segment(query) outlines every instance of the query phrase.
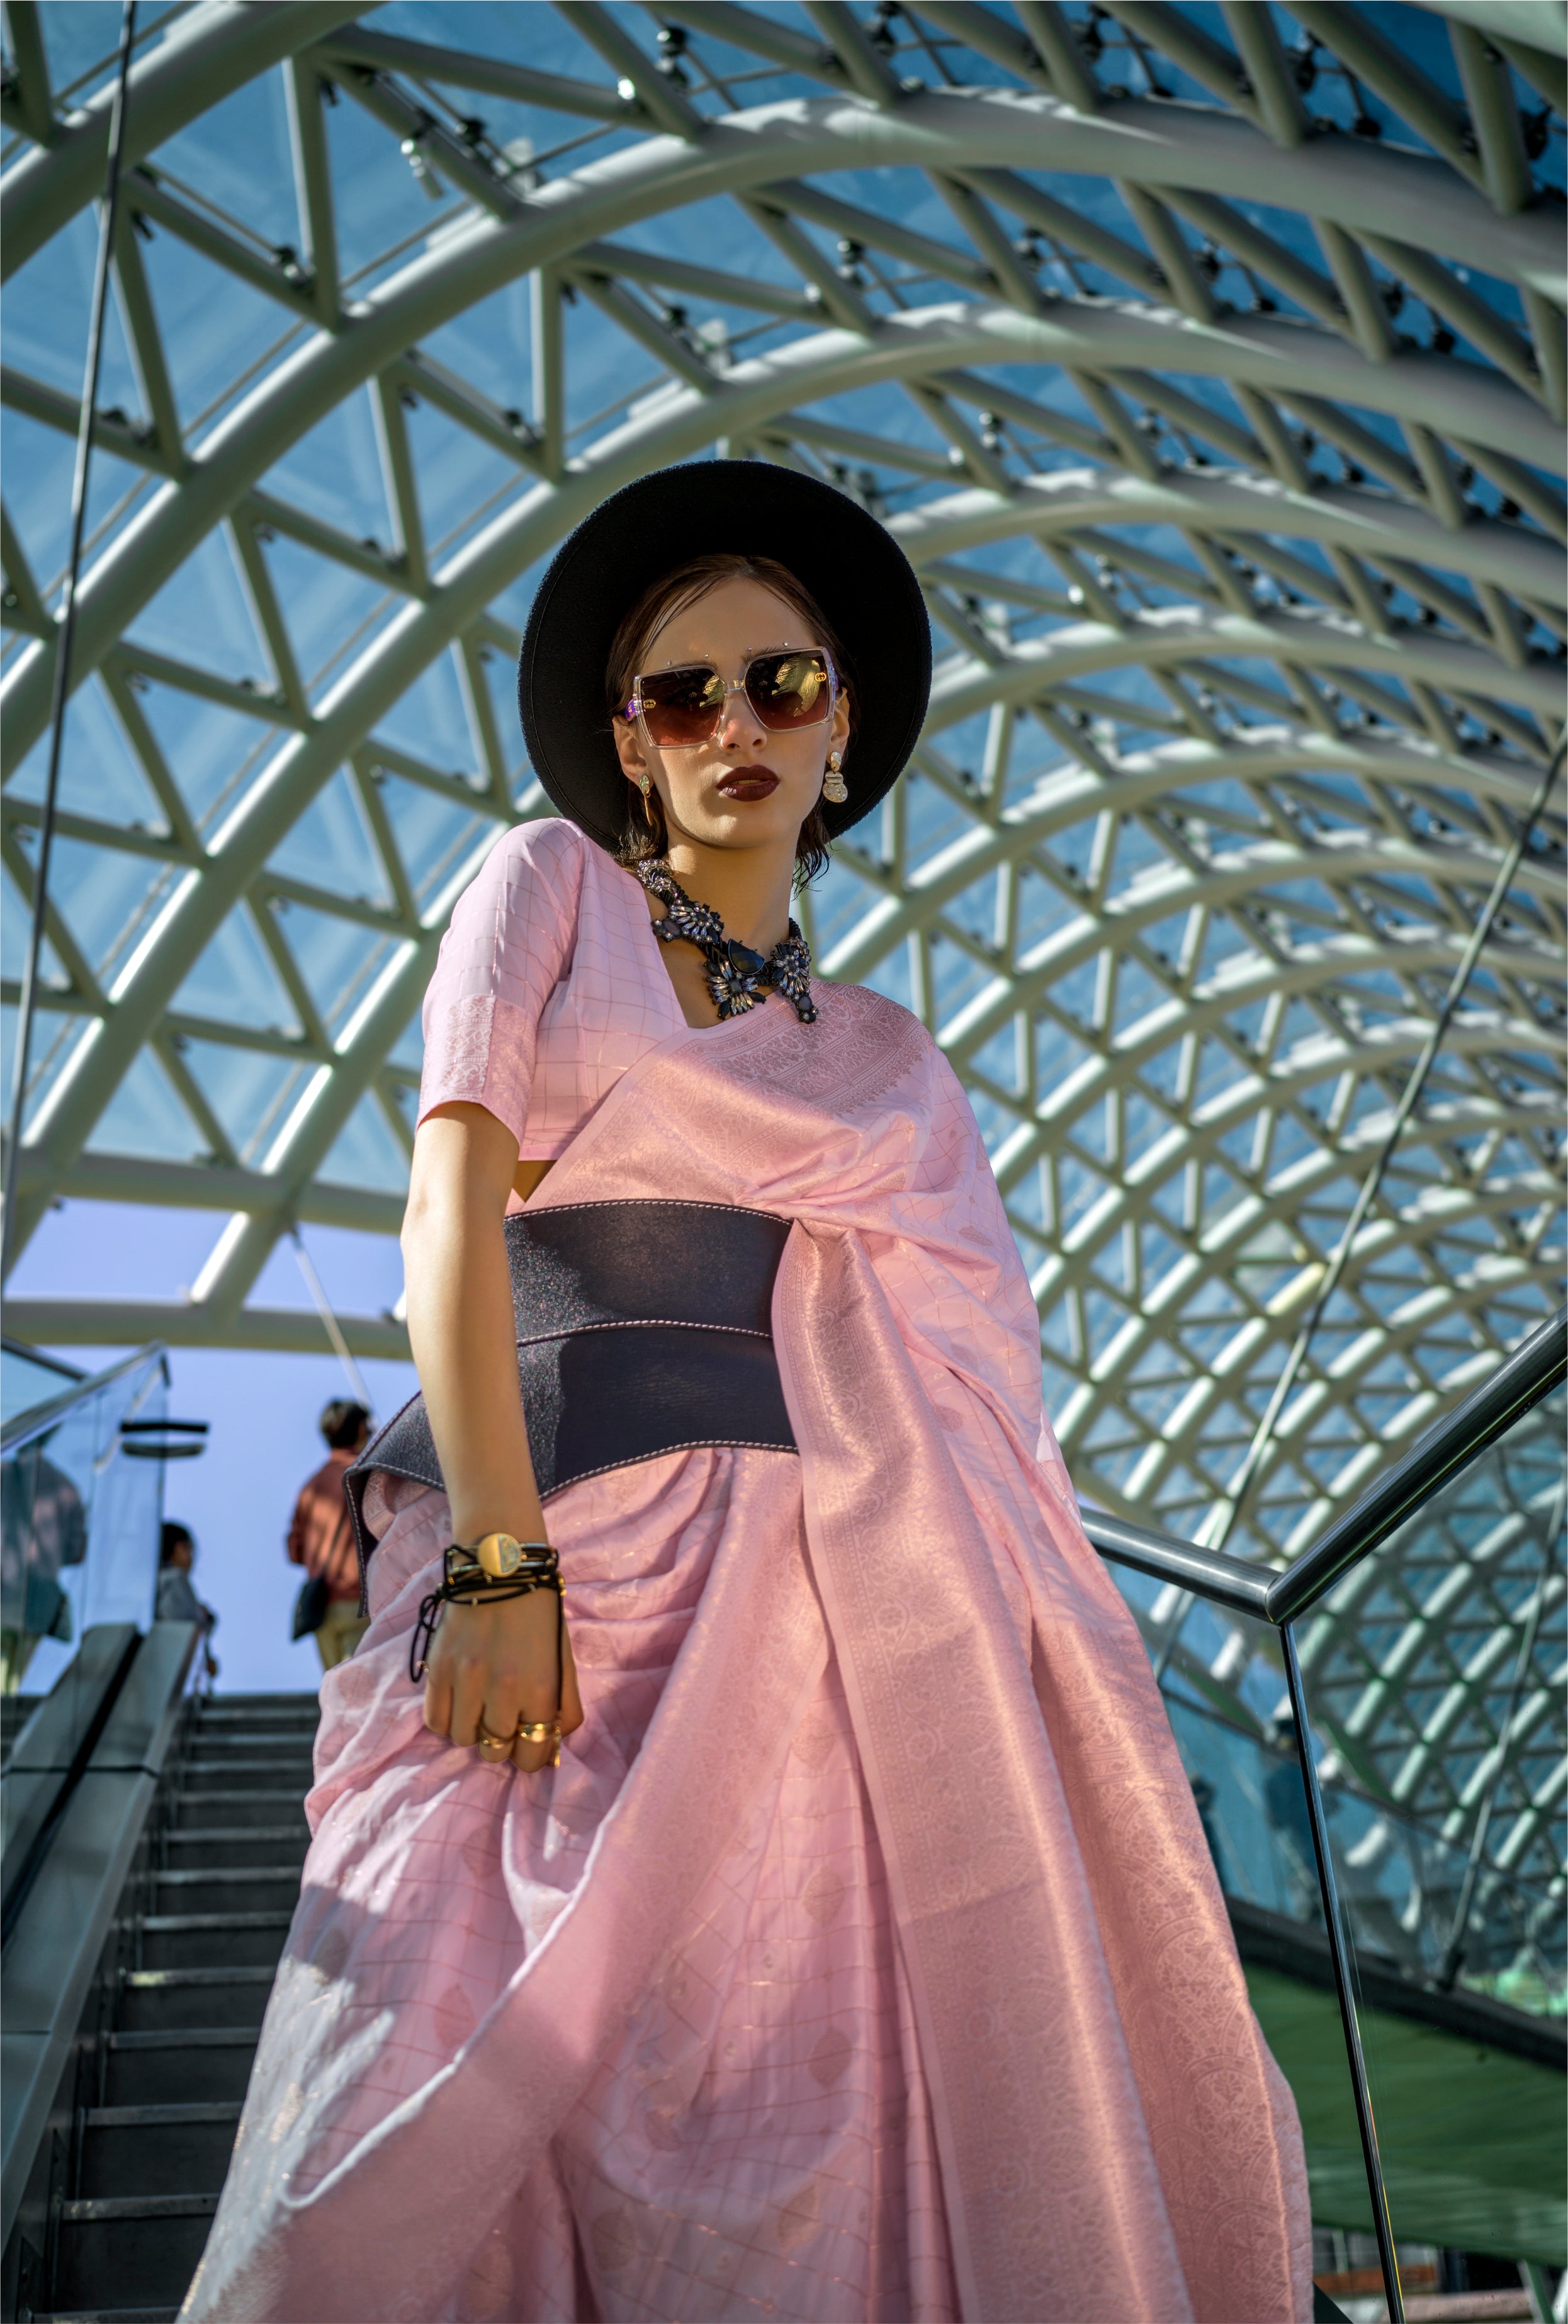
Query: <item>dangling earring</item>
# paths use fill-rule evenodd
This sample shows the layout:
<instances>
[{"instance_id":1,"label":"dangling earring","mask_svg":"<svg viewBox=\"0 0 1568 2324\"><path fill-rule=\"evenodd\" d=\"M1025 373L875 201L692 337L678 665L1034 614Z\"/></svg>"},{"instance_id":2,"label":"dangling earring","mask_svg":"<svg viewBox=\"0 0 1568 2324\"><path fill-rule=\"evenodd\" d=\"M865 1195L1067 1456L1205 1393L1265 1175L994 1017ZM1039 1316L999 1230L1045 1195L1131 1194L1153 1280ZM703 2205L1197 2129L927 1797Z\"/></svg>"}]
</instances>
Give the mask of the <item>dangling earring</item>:
<instances>
[{"instance_id":1,"label":"dangling earring","mask_svg":"<svg viewBox=\"0 0 1568 2324\"><path fill-rule=\"evenodd\" d=\"M835 752L830 755L828 762L829 771L823 782L822 798L832 805L843 804L848 798L848 788L841 772L842 758L840 752Z\"/></svg>"},{"instance_id":2,"label":"dangling earring","mask_svg":"<svg viewBox=\"0 0 1568 2324\"><path fill-rule=\"evenodd\" d=\"M637 777L637 784L645 807L648 799L650 789L650 779L646 770Z\"/></svg>"}]
</instances>

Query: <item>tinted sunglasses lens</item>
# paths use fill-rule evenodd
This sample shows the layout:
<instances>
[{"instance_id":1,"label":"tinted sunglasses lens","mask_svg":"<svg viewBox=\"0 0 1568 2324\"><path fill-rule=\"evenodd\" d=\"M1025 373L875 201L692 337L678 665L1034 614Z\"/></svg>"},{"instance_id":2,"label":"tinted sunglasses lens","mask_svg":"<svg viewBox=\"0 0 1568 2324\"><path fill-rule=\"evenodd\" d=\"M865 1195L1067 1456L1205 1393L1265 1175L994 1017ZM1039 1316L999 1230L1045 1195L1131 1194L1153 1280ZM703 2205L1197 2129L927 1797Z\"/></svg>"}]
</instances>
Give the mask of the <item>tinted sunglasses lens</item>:
<instances>
[{"instance_id":1,"label":"tinted sunglasses lens","mask_svg":"<svg viewBox=\"0 0 1568 2324\"><path fill-rule=\"evenodd\" d=\"M640 680L643 721L655 745L665 747L688 746L707 740L715 731L724 701L724 689L715 672L703 665L666 671Z\"/></svg>"},{"instance_id":2,"label":"tinted sunglasses lens","mask_svg":"<svg viewBox=\"0 0 1568 2324\"><path fill-rule=\"evenodd\" d=\"M749 665L745 684L747 696L761 724L773 732L818 724L828 715L831 695L830 673L825 655L816 651L796 651L759 657Z\"/></svg>"}]
</instances>

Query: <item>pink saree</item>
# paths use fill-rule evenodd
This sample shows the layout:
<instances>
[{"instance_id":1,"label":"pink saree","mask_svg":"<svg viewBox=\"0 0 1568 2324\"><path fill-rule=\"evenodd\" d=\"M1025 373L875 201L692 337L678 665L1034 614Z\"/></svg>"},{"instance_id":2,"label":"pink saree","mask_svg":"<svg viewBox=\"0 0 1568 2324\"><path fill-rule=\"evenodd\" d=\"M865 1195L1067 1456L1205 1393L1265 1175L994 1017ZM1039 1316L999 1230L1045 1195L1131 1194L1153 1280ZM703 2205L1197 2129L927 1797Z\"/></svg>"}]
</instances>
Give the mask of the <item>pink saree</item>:
<instances>
[{"instance_id":1,"label":"pink saree","mask_svg":"<svg viewBox=\"0 0 1568 2324\"><path fill-rule=\"evenodd\" d=\"M196 2324L783 2319L884 2324L1298 2324L1312 2313L1306 2179L1294 2105L1257 2028L1191 1796L1134 1624L1092 1549L1041 1406L1037 1317L975 1123L952 1073L913 1019L865 990L819 985L820 1021L803 1028L784 1005L665 1039L621 1076L533 1200L536 1205L671 1196L765 1209L795 1222L775 1290L774 1336L799 1453L734 1449L680 1452L573 1485L550 1502L588 1718L555 1772L518 1778L425 1732L405 1662L417 1603L447 1536L439 1495L404 1495L371 1564L373 1625L355 1658L326 1676L304 1892L266 2020L231 2175L185 2315Z\"/></svg>"}]
</instances>

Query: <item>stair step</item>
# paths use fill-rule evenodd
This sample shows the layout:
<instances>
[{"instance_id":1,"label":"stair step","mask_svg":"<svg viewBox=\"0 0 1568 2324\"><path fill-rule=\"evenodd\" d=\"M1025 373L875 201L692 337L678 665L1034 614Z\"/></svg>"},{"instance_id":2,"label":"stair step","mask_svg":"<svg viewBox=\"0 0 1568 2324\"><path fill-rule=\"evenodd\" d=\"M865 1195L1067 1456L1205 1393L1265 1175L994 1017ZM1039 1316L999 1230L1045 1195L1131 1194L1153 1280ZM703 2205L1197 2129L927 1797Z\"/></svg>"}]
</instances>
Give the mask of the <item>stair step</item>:
<instances>
[{"instance_id":1,"label":"stair step","mask_svg":"<svg viewBox=\"0 0 1568 2324\"><path fill-rule=\"evenodd\" d=\"M170 1869L206 1866L239 1868L250 1864L270 1865L289 1861L298 1868L309 1841L309 1830L302 1816L289 1823L223 1825L170 1830L164 1834L164 1843L170 1856Z\"/></svg>"},{"instance_id":2,"label":"stair step","mask_svg":"<svg viewBox=\"0 0 1568 2324\"><path fill-rule=\"evenodd\" d=\"M87 2111L83 2123L78 2194L83 2199L145 2200L184 2197L197 2190L215 2192L222 2188L241 2116L241 2100L105 2107Z\"/></svg>"},{"instance_id":3,"label":"stair step","mask_svg":"<svg viewBox=\"0 0 1568 2324\"><path fill-rule=\"evenodd\" d=\"M254 2048L255 2033L223 2024L175 2029L113 2030L105 2036L105 2048L111 2056L143 2056L164 2052L185 2053L202 2050L238 2047Z\"/></svg>"},{"instance_id":4,"label":"stair step","mask_svg":"<svg viewBox=\"0 0 1568 2324\"><path fill-rule=\"evenodd\" d=\"M145 1935L286 1928L292 1917L291 1912L273 1909L266 1910L198 1912L140 1915L140 1926Z\"/></svg>"},{"instance_id":5,"label":"stair step","mask_svg":"<svg viewBox=\"0 0 1568 2324\"><path fill-rule=\"evenodd\" d=\"M247 2089L255 2052L258 2028L252 2024L239 2027L202 2025L171 2031L116 2032L107 2037L104 2096L113 2105L242 2101Z\"/></svg>"},{"instance_id":6,"label":"stair step","mask_svg":"<svg viewBox=\"0 0 1568 2324\"><path fill-rule=\"evenodd\" d=\"M309 1837L303 1807L305 1783L283 1788L221 1789L190 1792L176 1798L177 1829L191 1832L242 1827L252 1821L258 1827L273 1828L291 1813L295 1828Z\"/></svg>"},{"instance_id":7,"label":"stair step","mask_svg":"<svg viewBox=\"0 0 1568 2324\"><path fill-rule=\"evenodd\" d=\"M31 2324L178 2324L179 2310L172 2306L132 2309L115 2306L69 2310L30 2311Z\"/></svg>"},{"instance_id":8,"label":"stair step","mask_svg":"<svg viewBox=\"0 0 1568 2324\"><path fill-rule=\"evenodd\" d=\"M122 2023L130 2030L164 2031L230 2025L259 2027L275 1975L274 1964L155 1969L124 1972L122 1981Z\"/></svg>"},{"instance_id":9,"label":"stair step","mask_svg":"<svg viewBox=\"0 0 1568 2324\"><path fill-rule=\"evenodd\" d=\"M241 2102L201 2101L104 2106L86 2110L85 2123L87 2130L180 2126L197 2123L237 2122L241 2112Z\"/></svg>"},{"instance_id":10,"label":"stair step","mask_svg":"<svg viewBox=\"0 0 1568 2324\"><path fill-rule=\"evenodd\" d=\"M209 2192L69 2200L60 2206L60 2217L65 2225L101 2224L114 2221L197 2218L210 2218L216 2210L218 2193Z\"/></svg>"},{"instance_id":11,"label":"stair step","mask_svg":"<svg viewBox=\"0 0 1568 2324\"><path fill-rule=\"evenodd\" d=\"M231 1794L255 1788L278 1788L278 1778L287 1776L303 1789L308 1786L314 1770L308 1754L287 1757L277 1755L251 1759L231 1758L226 1754L218 1759L187 1759L181 1770L181 1790L185 1793L221 1790Z\"/></svg>"},{"instance_id":12,"label":"stair step","mask_svg":"<svg viewBox=\"0 0 1568 2324\"><path fill-rule=\"evenodd\" d=\"M144 1969L177 1971L227 1967L274 1969L281 1951L296 1901L293 1897L282 1909L149 1914L140 1920L139 1960Z\"/></svg>"},{"instance_id":13,"label":"stair step","mask_svg":"<svg viewBox=\"0 0 1568 2324\"><path fill-rule=\"evenodd\" d=\"M218 2199L215 2193L188 2194L78 2200L62 2206L54 2297L58 2310L101 2314L119 2324L125 2308L179 2310L206 2243Z\"/></svg>"},{"instance_id":14,"label":"stair step","mask_svg":"<svg viewBox=\"0 0 1568 2324\"><path fill-rule=\"evenodd\" d=\"M203 1867L156 1873L153 1877L160 1906L176 1906L184 1912L280 1909L291 1913L299 1896L301 1867L298 1861L292 1864L262 1864L234 1867Z\"/></svg>"},{"instance_id":15,"label":"stair step","mask_svg":"<svg viewBox=\"0 0 1568 2324\"><path fill-rule=\"evenodd\" d=\"M206 1720L235 1720L255 1717L255 1713L277 1713L280 1719L288 1713L316 1716L322 1702L313 1687L276 1687L266 1694L253 1694L237 1690L207 1696L202 1703L202 1717Z\"/></svg>"},{"instance_id":16,"label":"stair step","mask_svg":"<svg viewBox=\"0 0 1568 2324\"><path fill-rule=\"evenodd\" d=\"M281 1707L261 1703L231 1707L216 1703L204 1704L197 1715L197 1723L202 1729L238 1729L243 1732L254 1728L281 1725L298 1726L313 1729L318 1725L320 1713L319 1698L316 1694L301 1695L296 1703Z\"/></svg>"},{"instance_id":17,"label":"stair step","mask_svg":"<svg viewBox=\"0 0 1568 2324\"><path fill-rule=\"evenodd\" d=\"M199 1885L242 1884L257 1880L292 1878L298 1885L299 1867L295 1863L263 1863L234 1867L211 1867L184 1868L159 1870L151 1876L159 1887L177 1888L183 1892Z\"/></svg>"}]
</instances>

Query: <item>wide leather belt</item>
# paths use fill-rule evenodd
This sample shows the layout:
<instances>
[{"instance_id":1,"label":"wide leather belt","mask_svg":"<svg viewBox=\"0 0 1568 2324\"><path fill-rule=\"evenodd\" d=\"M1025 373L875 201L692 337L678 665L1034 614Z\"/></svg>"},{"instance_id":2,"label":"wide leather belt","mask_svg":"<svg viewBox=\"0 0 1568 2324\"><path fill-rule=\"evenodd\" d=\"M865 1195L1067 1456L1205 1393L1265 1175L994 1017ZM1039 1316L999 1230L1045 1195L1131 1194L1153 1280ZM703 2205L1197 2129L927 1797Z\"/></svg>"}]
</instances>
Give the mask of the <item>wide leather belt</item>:
<instances>
[{"instance_id":1,"label":"wide leather belt","mask_svg":"<svg viewBox=\"0 0 1568 2324\"><path fill-rule=\"evenodd\" d=\"M791 1222L766 1213L703 1203L642 1200L565 1205L514 1214L505 1221L517 1334L519 1384L536 1480L544 1499L589 1476L694 1446L743 1446L796 1451L771 1339L771 1294ZM390 1419L344 1473L362 1563L375 1546L362 1518L364 1488L376 1470L445 1489L421 1393Z\"/></svg>"}]
</instances>

